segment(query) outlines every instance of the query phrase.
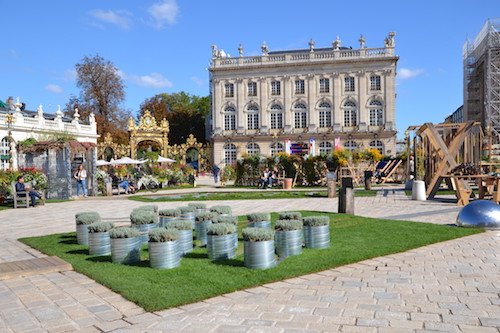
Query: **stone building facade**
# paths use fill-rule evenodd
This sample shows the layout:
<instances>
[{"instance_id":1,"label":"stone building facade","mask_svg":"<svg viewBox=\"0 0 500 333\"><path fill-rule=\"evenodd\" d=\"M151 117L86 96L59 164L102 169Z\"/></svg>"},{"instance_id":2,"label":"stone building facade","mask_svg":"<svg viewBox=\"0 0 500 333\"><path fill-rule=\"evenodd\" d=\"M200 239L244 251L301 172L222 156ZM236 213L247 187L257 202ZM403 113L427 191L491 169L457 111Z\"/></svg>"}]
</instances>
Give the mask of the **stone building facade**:
<instances>
[{"instance_id":1,"label":"stone building facade","mask_svg":"<svg viewBox=\"0 0 500 333\"><path fill-rule=\"evenodd\" d=\"M261 46L262 54L258 56L244 56L242 45L238 49L240 57L230 57L223 51L212 45L212 58L209 70L212 108L208 126L214 149L214 164L232 163L244 153L271 156L282 151L303 154L329 153L338 146L353 150L357 149L376 148L388 155L394 155L396 151L395 96L395 81L397 58L394 52L395 44L394 33L389 33L382 48L367 48L365 40L361 35L358 49L342 47L338 36L330 48L315 48L314 40L310 40L308 49L280 51L271 52L265 43Z\"/></svg>"}]
</instances>

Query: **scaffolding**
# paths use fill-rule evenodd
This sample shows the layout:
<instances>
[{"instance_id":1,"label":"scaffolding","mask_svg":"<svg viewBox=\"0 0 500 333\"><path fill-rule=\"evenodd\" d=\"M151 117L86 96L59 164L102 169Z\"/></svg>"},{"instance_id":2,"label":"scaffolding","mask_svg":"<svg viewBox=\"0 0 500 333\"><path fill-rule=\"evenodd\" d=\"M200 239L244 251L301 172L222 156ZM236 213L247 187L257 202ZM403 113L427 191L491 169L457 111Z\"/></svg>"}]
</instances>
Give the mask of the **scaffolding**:
<instances>
[{"instance_id":1,"label":"scaffolding","mask_svg":"<svg viewBox=\"0 0 500 333\"><path fill-rule=\"evenodd\" d=\"M492 143L500 143L500 18L488 19L480 32L473 41L466 41L463 48L464 80L464 115L466 121L480 121L486 134L489 138L489 150Z\"/></svg>"}]
</instances>

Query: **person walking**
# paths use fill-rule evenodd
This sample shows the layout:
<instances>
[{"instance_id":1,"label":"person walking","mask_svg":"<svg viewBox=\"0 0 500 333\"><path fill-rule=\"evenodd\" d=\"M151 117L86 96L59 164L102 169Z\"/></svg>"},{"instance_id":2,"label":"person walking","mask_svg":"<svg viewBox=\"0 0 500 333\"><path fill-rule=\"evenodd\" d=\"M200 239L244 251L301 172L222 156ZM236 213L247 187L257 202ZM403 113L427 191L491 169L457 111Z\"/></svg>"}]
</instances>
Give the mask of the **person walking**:
<instances>
[{"instance_id":1,"label":"person walking","mask_svg":"<svg viewBox=\"0 0 500 333\"><path fill-rule=\"evenodd\" d=\"M220 168L216 165L214 165L212 169L213 176L214 178L214 182L217 183L218 183L219 179Z\"/></svg>"},{"instance_id":2,"label":"person walking","mask_svg":"<svg viewBox=\"0 0 500 333\"><path fill-rule=\"evenodd\" d=\"M79 196L80 188L81 188L83 193L83 197L87 197L87 187L86 183L87 173L83 165L84 164L81 164L78 169L74 176L77 181L77 196Z\"/></svg>"}]
</instances>

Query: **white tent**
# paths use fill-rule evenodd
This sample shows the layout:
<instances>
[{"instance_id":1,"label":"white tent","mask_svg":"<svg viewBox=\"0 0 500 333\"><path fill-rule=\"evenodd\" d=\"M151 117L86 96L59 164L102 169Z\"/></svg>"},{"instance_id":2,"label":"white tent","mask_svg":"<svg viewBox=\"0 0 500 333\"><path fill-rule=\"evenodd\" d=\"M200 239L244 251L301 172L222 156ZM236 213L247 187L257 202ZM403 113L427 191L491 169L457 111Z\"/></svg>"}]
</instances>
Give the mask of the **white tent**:
<instances>
[{"instance_id":1,"label":"white tent","mask_svg":"<svg viewBox=\"0 0 500 333\"><path fill-rule=\"evenodd\" d=\"M118 165L135 164L141 164L147 162L144 160L135 160L128 157L123 157L121 158L110 162L111 165Z\"/></svg>"},{"instance_id":2,"label":"white tent","mask_svg":"<svg viewBox=\"0 0 500 333\"><path fill-rule=\"evenodd\" d=\"M161 157L163 156L158 156L158 158L156 162L161 163L172 163L176 161L174 160L169 158Z\"/></svg>"},{"instance_id":3,"label":"white tent","mask_svg":"<svg viewBox=\"0 0 500 333\"><path fill-rule=\"evenodd\" d=\"M96 166L106 166L111 164L112 163L104 160L97 160L96 162Z\"/></svg>"}]
</instances>

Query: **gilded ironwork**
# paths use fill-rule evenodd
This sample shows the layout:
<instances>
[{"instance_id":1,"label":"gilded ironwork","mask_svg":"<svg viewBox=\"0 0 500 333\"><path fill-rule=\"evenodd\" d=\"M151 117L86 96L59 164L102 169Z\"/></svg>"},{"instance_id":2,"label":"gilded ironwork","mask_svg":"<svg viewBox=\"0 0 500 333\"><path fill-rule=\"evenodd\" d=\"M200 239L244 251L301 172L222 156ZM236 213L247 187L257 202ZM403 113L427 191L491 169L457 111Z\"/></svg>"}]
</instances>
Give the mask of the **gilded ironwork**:
<instances>
[{"instance_id":1,"label":"gilded ironwork","mask_svg":"<svg viewBox=\"0 0 500 333\"><path fill-rule=\"evenodd\" d=\"M139 120L138 126L132 117L129 119L128 130L130 134L130 143L131 158L135 159L137 156L137 149L140 143L146 141L157 143L160 148L160 155L164 156L168 150L168 143L169 123L164 117L159 126L158 125L155 118L151 114L149 110L146 110Z\"/></svg>"},{"instance_id":2,"label":"gilded ironwork","mask_svg":"<svg viewBox=\"0 0 500 333\"><path fill-rule=\"evenodd\" d=\"M117 159L126 156L130 156L130 146L128 145L115 143L110 133L106 133L103 142L98 143L97 147L98 159L106 159L106 153L107 149L112 151L112 158Z\"/></svg>"}]
</instances>

